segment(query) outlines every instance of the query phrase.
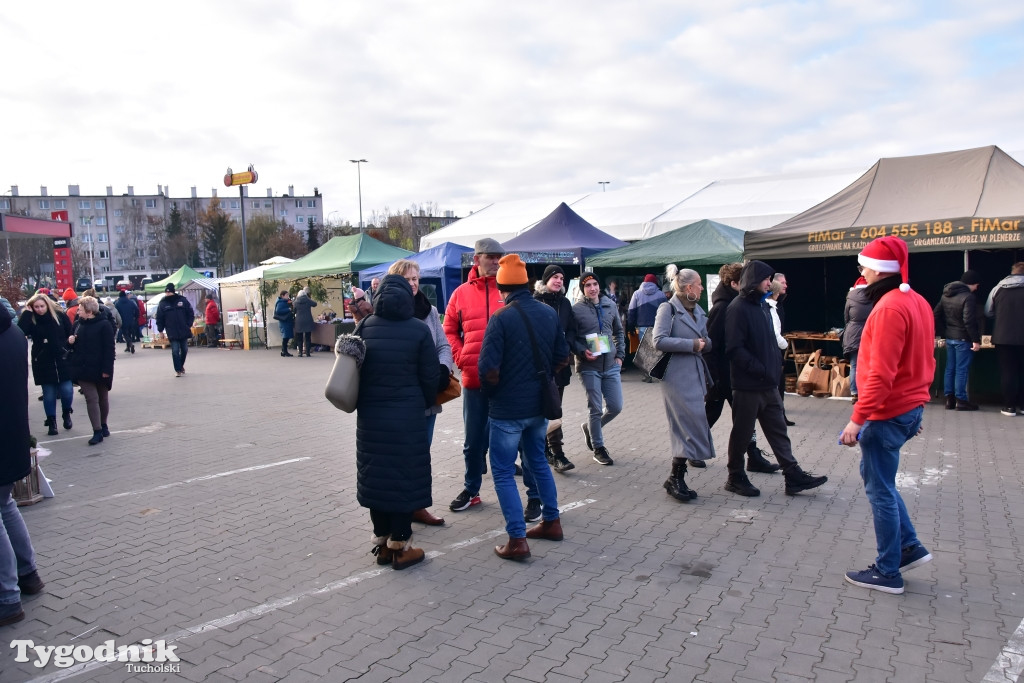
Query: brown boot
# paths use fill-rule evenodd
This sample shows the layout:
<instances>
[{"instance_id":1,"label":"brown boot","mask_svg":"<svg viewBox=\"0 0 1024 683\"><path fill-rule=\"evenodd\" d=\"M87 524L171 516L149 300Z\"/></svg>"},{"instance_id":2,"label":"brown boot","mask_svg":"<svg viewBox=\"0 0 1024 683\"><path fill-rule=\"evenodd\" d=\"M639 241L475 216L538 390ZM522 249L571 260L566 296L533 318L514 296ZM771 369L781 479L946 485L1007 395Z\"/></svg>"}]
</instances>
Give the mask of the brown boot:
<instances>
[{"instance_id":1,"label":"brown boot","mask_svg":"<svg viewBox=\"0 0 1024 683\"><path fill-rule=\"evenodd\" d=\"M389 537L385 536L378 537L374 535L373 540L374 547L371 550L371 554L376 555L376 561L378 565L387 565L392 563L393 557L393 551L386 545Z\"/></svg>"},{"instance_id":2,"label":"brown boot","mask_svg":"<svg viewBox=\"0 0 1024 683\"><path fill-rule=\"evenodd\" d=\"M395 570L400 570L416 564L420 562L424 559L425 554L423 550L411 546L411 539L402 541L387 540L387 547L392 551L392 565Z\"/></svg>"},{"instance_id":3,"label":"brown boot","mask_svg":"<svg viewBox=\"0 0 1024 683\"><path fill-rule=\"evenodd\" d=\"M440 526L444 525L445 521L444 519L436 516L426 509L425 508L416 510L412 514L413 521L432 526Z\"/></svg>"},{"instance_id":4,"label":"brown boot","mask_svg":"<svg viewBox=\"0 0 1024 683\"><path fill-rule=\"evenodd\" d=\"M531 539L544 539L554 541L563 541L563 532L561 527L560 518L548 521L542 521L538 524L526 530L526 538Z\"/></svg>"},{"instance_id":5,"label":"brown boot","mask_svg":"<svg viewBox=\"0 0 1024 683\"><path fill-rule=\"evenodd\" d=\"M508 541L504 546L495 546L495 553L500 557L505 559L522 560L532 556L525 538L513 538L509 537Z\"/></svg>"}]
</instances>

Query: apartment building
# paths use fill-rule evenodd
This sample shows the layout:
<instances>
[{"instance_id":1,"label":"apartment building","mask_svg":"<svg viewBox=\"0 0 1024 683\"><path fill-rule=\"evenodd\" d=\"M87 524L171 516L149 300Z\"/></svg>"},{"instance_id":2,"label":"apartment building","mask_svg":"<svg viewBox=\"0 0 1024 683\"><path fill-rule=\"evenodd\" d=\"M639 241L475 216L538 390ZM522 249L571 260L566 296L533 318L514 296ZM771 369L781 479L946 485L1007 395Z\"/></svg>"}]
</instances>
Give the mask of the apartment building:
<instances>
[{"instance_id":1,"label":"apartment building","mask_svg":"<svg viewBox=\"0 0 1024 683\"><path fill-rule=\"evenodd\" d=\"M154 268L165 233L165 226L173 209L177 207L186 226L195 225L197 215L208 208L213 198L219 198L221 209L240 224L244 205L246 221L257 215L267 215L286 222L305 237L311 217L316 225L323 225L323 198L316 187L311 195L295 196L294 186L289 186L286 194L275 196L271 188L266 188L266 197L248 193L251 186L241 186L241 196L236 188L225 188L218 196L218 188L212 188L210 196L200 196L193 185L189 197L171 197L167 186L158 186L155 194L136 195L133 186L127 186L127 192L115 195L112 186L106 186L106 195L82 195L78 185L69 185L67 195L50 194L46 186L41 187L38 195L22 195L18 186L13 186L0 197L0 212L25 214L34 217L51 218L59 212L65 212L72 225L76 252L88 254L91 249L96 274L126 269L141 270Z\"/></svg>"}]
</instances>

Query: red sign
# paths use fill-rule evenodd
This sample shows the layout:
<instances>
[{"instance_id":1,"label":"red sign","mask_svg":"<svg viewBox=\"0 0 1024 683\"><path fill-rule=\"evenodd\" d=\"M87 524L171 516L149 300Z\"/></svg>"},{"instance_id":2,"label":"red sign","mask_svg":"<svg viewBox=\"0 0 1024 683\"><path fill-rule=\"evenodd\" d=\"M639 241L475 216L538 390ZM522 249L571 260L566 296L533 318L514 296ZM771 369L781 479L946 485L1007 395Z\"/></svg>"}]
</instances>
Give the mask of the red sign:
<instances>
[{"instance_id":1,"label":"red sign","mask_svg":"<svg viewBox=\"0 0 1024 683\"><path fill-rule=\"evenodd\" d=\"M68 288L74 288L74 281L72 265L71 240L69 237L60 237L53 240L54 265L55 275L55 282L58 293ZM65 211L56 213L68 213Z\"/></svg>"},{"instance_id":2,"label":"red sign","mask_svg":"<svg viewBox=\"0 0 1024 683\"><path fill-rule=\"evenodd\" d=\"M68 221L69 219L69 215L67 210L62 210L58 211L51 211L51 220Z\"/></svg>"}]
</instances>

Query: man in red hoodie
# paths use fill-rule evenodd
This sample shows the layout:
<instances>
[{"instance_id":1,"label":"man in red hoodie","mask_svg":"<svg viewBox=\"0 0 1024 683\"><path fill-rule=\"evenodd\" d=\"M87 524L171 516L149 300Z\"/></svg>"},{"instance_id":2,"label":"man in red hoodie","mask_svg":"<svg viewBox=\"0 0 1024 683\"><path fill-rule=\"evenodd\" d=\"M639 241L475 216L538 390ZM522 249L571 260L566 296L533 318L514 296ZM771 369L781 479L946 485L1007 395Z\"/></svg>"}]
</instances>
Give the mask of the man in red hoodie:
<instances>
[{"instance_id":1,"label":"man in red hoodie","mask_svg":"<svg viewBox=\"0 0 1024 683\"><path fill-rule=\"evenodd\" d=\"M863 328L858 358L858 398L850 421L840 434L840 443L851 447L860 442L862 457L860 469L873 517L878 555L875 563L865 570L847 572L845 578L850 584L894 594L902 594L905 588L901 572L930 562L932 556L919 541L895 482L901 446L922 430L923 405L930 399L929 389L934 377L934 318L929 304L908 286L908 246L901 238L888 236L870 242L857 257L867 284L864 293L875 304Z\"/></svg>"},{"instance_id":2,"label":"man in red hoodie","mask_svg":"<svg viewBox=\"0 0 1024 683\"><path fill-rule=\"evenodd\" d=\"M504 298L497 288L496 277L500 260L506 251L495 239L485 238L477 241L474 248L474 264L469 273L467 281L453 292L446 309L443 328L452 349L454 360L461 372L464 430L464 457L466 465L464 489L450 504L451 511L460 511L481 503L479 495L489 438L489 403L481 388L478 370L478 361L488 320L504 305Z\"/></svg>"},{"instance_id":3,"label":"man in red hoodie","mask_svg":"<svg viewBox=\"0 0 1024 683\"><path fill-rule=\"evenodd\" d=\"M211 296L208 300L204 310L205 326L205 333L207 340L207 346L211 348L217 348L219 343L219 333L220 313L215 299Z\"/></svg>"}]
</instances>

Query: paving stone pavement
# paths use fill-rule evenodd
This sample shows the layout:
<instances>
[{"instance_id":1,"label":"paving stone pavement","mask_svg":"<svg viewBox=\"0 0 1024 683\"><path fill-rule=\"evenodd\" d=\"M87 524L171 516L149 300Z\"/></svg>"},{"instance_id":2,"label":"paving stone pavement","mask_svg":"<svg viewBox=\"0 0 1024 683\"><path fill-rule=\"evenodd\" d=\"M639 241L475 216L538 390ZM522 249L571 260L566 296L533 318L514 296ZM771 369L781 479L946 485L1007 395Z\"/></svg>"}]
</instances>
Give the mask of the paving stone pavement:
<instances>
[{"instance_id":1,"label":"paving stone pavement","mask_svg":"<svg viewBox=\"0 0 1024 683\"><path fill-rule=\"evenodd\" d=\"M332 357L282 358L275 351L190 350L185 378L174 377L168 350L143 350L117 360L108 440L92 448L83 399L76 395L75 428L43 444L53 452L41 462L57 496L23 509L35 546L46 592L25 598L26 621L0 629L0 681L477 681L1017 681L1024 652L1023 418L1006 418L990 407L973 414L926 407L924 433L905 447L899 484L920 536L936 559L906 575L906 594L894 597L845 584L844 571L865 568L874 558L874 534L858 471L859 451L835 443L849 413L848 401L787 397L794 451L804 468L830 477L818 491L787 498L781 475L750 475L763 496L749 500L723 491L729 410L713 431L720 457L687 477L701 497L690 504L679 504L661 489L669 468L667 425L659 386L641 383L635 371L624 374L625 411L605 429L615 466L601 467L588 456L578 424L585 419L585 398L576 377L565 395L566 452L577 468L556 478L566 540L531 542L532 559L519 564L498 559L491 548L504 538L503 521L489 478L485 478L481 506L453 514L446 505L462 488L462 403L449 403L438 419L433 451L435 512L447 518L443 528L414 527L414 541L429 553L426 563L400 572L374 564L368 513L355 502L355 417L333 409L321 395ZM132 673L117 663L60 668L16 661L10 641L29 638L39 645L126 643L165 639L182 661L176 673ZM31 419L41 435L43 415L31 386Z\"/></svg>"}]
</instances>

